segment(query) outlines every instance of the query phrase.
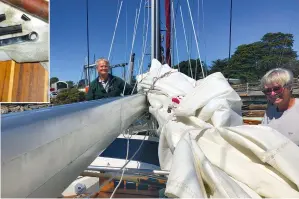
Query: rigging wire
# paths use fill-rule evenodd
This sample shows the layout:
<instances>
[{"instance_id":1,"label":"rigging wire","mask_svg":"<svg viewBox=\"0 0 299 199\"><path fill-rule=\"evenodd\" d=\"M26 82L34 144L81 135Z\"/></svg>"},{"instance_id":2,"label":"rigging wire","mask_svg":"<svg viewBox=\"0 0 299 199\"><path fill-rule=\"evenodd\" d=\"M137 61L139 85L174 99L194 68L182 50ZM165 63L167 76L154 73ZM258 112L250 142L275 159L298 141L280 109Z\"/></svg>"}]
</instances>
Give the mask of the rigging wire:
<instances>
[{"instance_id":1,"label":"rigging wire","mask_svg":"<svg viewBox=\"0 0 299 199\"><path fill-rule=\"evenodd\" d=\"M106 181L99 187L99 190L101 190L101 188L114 179L118 173L122 170L124 171L125 167L127 166L130 161L131 163L131 161L137 154L141 148L146 138L146 134L144 137L144 138L139 146L139 147L128 161L126 161L126 163L122 166L118 172L117 172ZM127 146L128 148L128 145Z\"/></svg>"},{"instance_id":2,"label":"rigging wire","mask_svg":"<svg viewBox=\"0 0 299 199\"><path fill-rule=\"evenodd\" d=\"M143 10L144 11L143 14L143 22L142 37L142 42L141 52L142 54L143 50L145 43L144 45L145 37L145 29L146 25L145 16L145 10L146 6L145 5ZM145 0L145 4L146 5L147 0Z\"/></svg>"},{"instance_id":3,"label":"rigging wire","mask_svg":"<svg viewBox=\"0 0 299 199\"><path fill-rule=\"evenodd\" d=\"M137 154L141 148L146 138L146 134L144 137L144 138L139 146L139 147L128 161L126 161L126 163L121 167L119 171L116 172L116 173L103 183L101 184L98 190L101 190L103 187L114 179L120 171L124 170L124 169L131 161ZM95 194L93 193L89 195L85 198L89 198Z\"/></svg>"},{"instance_id":4,"label":"rigging wire","mask_svg":"<svg viewBox=\"0 0 299 199\"><path fill-rule=\"evenodd\" d=\"M202 0L202 17L203 23L202 21L203 29L203 38L204 42L205 56L205 64L206 62L206 54L207 50L205 49L207 49L206 45L206 41L205 26L205 21L204 6L204 0ZM207 68L205 69L207 70ZM206 72L207 75L207 71Z\"/></svg>"},{"instance_id":5,"label":"rigging wire","mask_svg":"<svg viewBox=\"0 0 299 199\"><path fill-rule=\"evenodd\" d=\"M192 24L192 26L194 34L196 44L198 56L199 56L200 62L202 73L203 79L205 76L205 75L201 61L200 53L199 48L198 42L196 34L194 25L192 15L191 9L189 4L189 0L187 0L188 8L189 8L189 12ZM196 78L196 73L195 76Z\"/></svg>"},{"instance_id":6,"label":"rigging wire","mask_svg":"<svg viewBox=\"0 0 299 199\"><path fill-rule=\"evenodd\" d=\"M110 63L112 63L114 58L115 47L114 49L112 46L112 52L109 54L111 55L110 59L108 59ZM116 12L116 15L114 16L117 16L119 11L120 5L120 0L118 0ZM111 70L111 75L112 73L113 68L109 69ZM114 46L114 43L113 44Z\"/></svg>"},{"instance_id":7,"label":"rigging wire","mask_svg":"<svg viewBox=\"0 0 299 199\"><path fill-rule=\"evenodd\" d=\"M125 166L122 170L121 178L120 179L117 185L111 195L110 198L114 198L113 197L115 193L119 187L122 181L124 174L125 170ZM127 165L128 161L129 149L130 139L131 138L127 137L127 148L126 158L125 160Z\"/></svg>"},{"instance_id":8,"label":"rigging wire","mask_svg":"<svg viewBox=\"0 0 299 199\"><path fill-rule=\"evenodd\" d=\"M198 4L197 9L198 7L197 13L197 17L198 23L197 21L198 26L197 33L196 31L196 35L199 39L199 31L200 33L199 29L200 31L199 25L200 27L200 16L199 18L200 13L199 15L200 12L199 9L200 11L199 0L198 2L197 6ZM197 74L198 63L198 59L195 60L196 64L196 69L195 73ZM193 4L194 2L194 0L193 0Z\"/></svg>"},{"instance_id":9,"label":"rigging wire","mask_svg":"<svg viewBox=\"0 0 299 199\"><path fill-rule=\"evenodd\" d=\"M143 64L143 61L145 52L147 45L147 36L148 32L149 16L149 9L145 6L149 4L149 0L146 0L144 6L144 20L143 33L142 48L142 53L141 51L142 56L141 60L141 64ZM145 16L145 10L146 8L148 12L147 15L147 21L146 23Z\"/></svg>"},{"instance_id":10,"label":"rigging wire","mask_svg":"<svg viewBox=\"0 0 299 199\"><path fill-rule=\"evenodd\" d=\"M141 0L140 3L139 10L136 17L134 29L133 38L131 49L129 61L131 59L131 55L133 51L135 40L137 30L139 19L141 7L143 0ZM126 87L127 81L125 81L125 83L122 94L124 96L125 89ZM129 70L128 71L129 73Z\"/></svg>"},{"instance_id":11,"label":"rigging wire","mask_svg":"<svg viewBox=\"0 0 299 199\"><path fill-rule=\"evenodd\" d=\"M180 62L178 50L177 36L176 31L176 25L174 24L176 24L174 12L173 1L172 4L172 9L173 21L174 19L173 24L175 39L176 47L176 51L178 62L178 71L180 71Z\"/></svg>"},{"instance_id":12,"label":"rigging wire","mask_svg":"<svg viewBox=\"0 0 299 199\"><path fill-rule=\"evenodd\" d=\"M142 57L140 63L138 64L139 66L138 71L137 71L140 75L141 73L141 66L142 68L144 58L147 45L148 32L149 18L149 11L148 9L147 18L146 29L145 42L143 39L143 43L146 45L143 46L142 53ZM131 93L132 96L133 94L133 93L137 85L138 82L137 79L134 85L133 89ZM145 2L145 6L146 8L146 3L149 3L149 0L148 0ZM143 69L142 70L143 72Z\"/></svg>"},{"instance_id":13,"label":"rigging wire","mask_svg":"<svg viewBox=\"0 0 299 199\"><path fill-rule=\"evenodd\" d=\"M122 0L120 4L120 8L119 9L117 18L114 31L113 34L112 41L110 47L109 53L108 55L108 59L110 62L110 57L114 42L114 40L118 24L119 18L121 12L123 0Z\"/></svg>"},{"instance_id":14,"label":"rigging wire","mask_svg":"<svg viewBox=\"0 0 299 199\"><path fill-rule=\"evenodd\" d=\"M117 1L117 5L116 16L117 16L119 10L119 6L120 0Z\"/></svg>"},{"instance_id":15,"label":"rigging wire","mask_svg":"<svg viewBox=\"0 0 299 199\"><path fill-rule=\"evenodd\" d=\"M180 5L180 10L182 22L184 35L185 37L185 41L187 50L189 63L189 67L191 74L191 78L193 78L192 70L191 66L190 53L188 44L187 39L185 28L183 16L182 9Z\"/></svg>"},{"instance_id":16,"label":"rigging wire","mask_svg":"<svg viewBox=\"0 0 299 199\"><path fill-rule=\"evenodd\" d=\"M149 18L150 18L149 14L149 10L148 8L147 16L146 29L144 45L142 50L143 50L142 54L141 63L140 63L138 72L141 73L141 67L143 64L145 53L147 45L148 34ZM136 81L133 89L131 94L133 94L133 92L137 83L137 81ZM146 2L149 3L149 0L147 0L145 3L146 6ZM142 70L143 72L143 69Z\"/></svg>"},{"instance_id":17,"label":"rigging wire","mask_svg":"<svg viewBox=\"0 0 299 199\"><path fill-rule=\"evenodd\" d=\"M174 15L172 19L173 20L172 25L175 23L175 19L178 11L178 4L182 5L180 4L180 0L178 0L176 6L176 10ZM164 25L166 30L167 30L167 28L165 24L161 21L159 21L163 24L161 25ZM174 8L172 4L172 9L171 7L172 12L174 12ZM171 49L172 53L174 49L174 44ZM174 66L174 62L172 62L173 67ZM173 5L173 0L171 0L171 1ZM173 25L172 28L173 30ZM170 56L173 57L175 56Z\"/></svg>"},{"instance_id":18,"label":"rigging wire","mask_svg":"<svg viewBox=\"0 0 299 199\"><path fill-rule=\"evenodd\" d=\"M125 20L126 22L125 27L126 25L125 30L125 56L124 60L128 59L127 58L128 44L127 34L128 36L127 31L128 33L127 29L128 31L127 24L127 10L128 4L126 4L126 13ZM125 82L126 80L126 67L123 67L123 78Z\"/></svg>"},{"instance_id":19,"label":"rigging wire","mask_svg":"<svg viewBox=\"0 0 299 199\"><path fill-rule=\"evenodd\" d=\"M141 148L147 136L149 135L150 131L156 130L154 129L148 129L146 134L145 134L144 138L140 144L138 148L129 160L116 172L115 172L113 176L112 176L107 180L100 185L98 190L100 190L107 184L113 180L120 172L121 171L125 169L125 168L129 163L129 162L133 160L133 159L137 154ZM122 133L125 139L126 138L131 139L132 136L137 134L138 132L134 134L134 132L131 136L128 132L129 136L127 138L124 133L123 131ZM147 116L147 113L144 113L143 115L139 117L139 121L140 120L146 116ZM94 195L96 194L92 193L85 198L89 198ZM128 151L129 147L127 144L127 157L128 155ZM126 130L128 130L127 128Z\"/></svg>"},{"instance_id":20,"label":"rigging wire","mask_svg":"<svg viewBox=\"0 0 299 199\"><path fill-rule=\"evenodd\" d=\"M173 68L174 68L174 59L175 61L174 52L174 30L173 26L174 22L172 15L172 4L173 0L170 0L170 15L171 23L170 21L171 26L170 37L171 38L170 41L170 55L171 63L170 67Z\"/></svg>"},{"instance_id":21,"label":"rigging wire","mask_svg":"<svg viewBox=\"0 0 299 199\"><path fill-rule=\"evenodd\" d=\"M231 0L230 3L230 23L229 38L229 61L231 58L231 37L232 33L231 35L232 31L232 12L233 6L232 8L233 4L233 0Z\"/></svg>"},{"instance_id":22,"label":"rigging wire","mask_svg":"<svg viewBox=\"0 0 299 199\"><path fill-rule=\"evenodd\" d=\"M86 82L88 86L90 85L90 81L89 70L89 17L88 6L89 8L88 4L88 0L86 2L86 6L87 12L86 12L87 28L87 66L86 70L87 76L86 74L87 78L87 82Z\"/></svg>"}]
</instances>

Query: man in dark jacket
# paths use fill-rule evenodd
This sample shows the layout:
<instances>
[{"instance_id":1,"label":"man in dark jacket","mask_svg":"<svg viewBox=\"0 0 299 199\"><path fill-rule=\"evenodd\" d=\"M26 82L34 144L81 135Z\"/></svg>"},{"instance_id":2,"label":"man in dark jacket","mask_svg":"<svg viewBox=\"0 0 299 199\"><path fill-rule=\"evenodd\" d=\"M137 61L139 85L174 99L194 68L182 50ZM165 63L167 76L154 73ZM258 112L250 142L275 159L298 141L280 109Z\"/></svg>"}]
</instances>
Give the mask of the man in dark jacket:
<instances>
[{"instance_id":1,"label":"man in dark jacket","mask_svg":"<svg viewBox=\"0 0 299 199\"><path fill-rule=\"evenodd\" d=\"M133 87L120 78L109 74L110 66L109 61L105 59L100 59L96 62L97 66L97 70L99 75L95 80L91 82L86 98L86 100L92 100L104 98L115 97L120 96L123 92L124 87L126 88L124 94L125 95L129 95L132 93ZM135 88L134 93L136 93L136 89Z\"/></svg>"}]
</instances>

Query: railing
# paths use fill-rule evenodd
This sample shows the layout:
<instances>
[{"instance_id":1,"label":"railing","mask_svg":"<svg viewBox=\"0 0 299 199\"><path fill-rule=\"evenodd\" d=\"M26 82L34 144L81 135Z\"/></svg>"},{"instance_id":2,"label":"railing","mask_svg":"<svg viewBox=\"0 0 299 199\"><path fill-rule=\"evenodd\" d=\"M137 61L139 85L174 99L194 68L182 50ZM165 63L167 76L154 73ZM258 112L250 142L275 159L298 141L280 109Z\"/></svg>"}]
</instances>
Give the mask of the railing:
<instances>
[{"instance_id":1,"label":"railing","mask_svg":"<svg viewBox=\"0 0 299 199\"><path fill-rule=\"evenodd\" d=\"M260 83L246 83L244 84L232 85L232 86L235 90L237 92L244 92L248 93L250 91L259 91L261 90Z\"/></svg>"},{"instance_id":2,"label":"railing","mask_svg":"<svg viewBox=\"0 0 299 199\"><path fill-rule=\"evenodd\" d=\"M232 85L232 88L237 92L240 94L251 95L263 95L262 91L260 90L262 89L260 83L258 82L254 82L256 83L250 83L240 84ZM293 94L298 95L299 93L299 82L297 78L294 79L293 88Z\"/></svg>"},{"instance_id":3,"label":"railing","mask_svg":"<svg viewBox=\"0 0 299 199\"><path fill-rule=\"evenodd\" d=\"M63 191L81 172L87 168L100 152L110 145L117 136L143 114L147 107L145 96L139 94L133 96L91 101L53 107L30 111L2 115L2 125L1 129L2 139L2 198L11 197L15 198L20 197L35 197L39 198L46 197L59 197Z\"/></svg>"}]
</instances>

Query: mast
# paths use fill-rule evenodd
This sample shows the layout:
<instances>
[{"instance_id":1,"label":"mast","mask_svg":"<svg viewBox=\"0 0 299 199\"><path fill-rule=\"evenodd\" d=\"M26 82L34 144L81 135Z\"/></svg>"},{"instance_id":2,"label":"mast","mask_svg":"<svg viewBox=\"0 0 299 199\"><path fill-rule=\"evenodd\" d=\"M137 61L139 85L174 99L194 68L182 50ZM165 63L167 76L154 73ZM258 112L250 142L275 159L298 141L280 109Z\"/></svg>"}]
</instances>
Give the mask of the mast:
<instances>
[{"instance_id":1,"label":"mast","mask_svg":"<svg viewBox=\"0 0 299 199\"><path fill-rule=\"evenodd\" d=\"M87 23L87 61L86 76L86 80L87 78L86 85L88 86L90 85L90 81L89 66L89 22L88 18L89 14L88 9L88 0L86 2L86 6L87 10L86 15L87 19L86 17Z\"/></svg>"},{"instance_id":2,"label":"mast","mask_svg":"<svg viewBox=\"0 0 299 199\"><path fill-rule=\"evenodd\" d=\"M171 42L171 14L170 16L171 12L171 7L170 0L165 0L165 8L166 24L166 62L170 67L171 65L171 56L170 52Z\"/></svg>"},{"instance_id":3,"label":"mast","mask_svg":"<svg viewBox=\"0 0 299 199\"><path fill-rule=\"evenodd\" d=\"M231 0L230 3L230 23L229 38L229 61L231 57L231 39L232 25L232 12L233 6L232 8L233 4L233 0Z\"/></svg>"},{"instance_id":4,"label":"mast","mask_svg":"<svg viewBox=\"0 0 299 199\"><path fill-rule=\"evenodd\" d=\"M151 44L152 48L151 49L151 53L152 59L159 59L157 60L161 61L161 48L160 27L160 0L151 0L151 30L152 28L151 37Z\"/></svg>"},{"instance_id":5,"label":"mast","mask_svg":"<svg viewBox=\"0 0 299 199\"><path fill-rule=\"evenodd\" d=\"M130 85L132 82L134 68L135 54L136 53L132 53L130 63L130 72L128 82Z\"/></svg>"}]
</instances>

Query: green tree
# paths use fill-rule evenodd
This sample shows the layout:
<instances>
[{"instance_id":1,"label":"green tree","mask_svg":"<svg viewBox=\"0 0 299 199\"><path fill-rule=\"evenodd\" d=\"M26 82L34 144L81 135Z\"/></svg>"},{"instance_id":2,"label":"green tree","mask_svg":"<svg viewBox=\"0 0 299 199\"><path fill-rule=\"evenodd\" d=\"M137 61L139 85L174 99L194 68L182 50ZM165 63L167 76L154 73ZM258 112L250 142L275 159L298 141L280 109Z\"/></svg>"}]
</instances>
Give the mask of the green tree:
<instances>
[{"instance_id":1,"label":"green tree","mask_svg":"<svg viewBox=\"0 0 299 199\"><path fill-rule=\"evenodd\" d=\"M214 61L212 61L211 69L210 67L209 74L211 74L217 72L222 72L224 76L227 76L228 74L227 72L228 68L227 70L228 64L228 59L218 59Z\"/></svg>"},{"instance_id":2,"label":"green tree","mask_svg":"<svg viewBox=\"0 0 299 199\"><path fill-rule=\"evenodd\" d=\"M55 83L59 81L59 78L55 77L51 77L50 80L50 85Z\"/></svg>"},{"instance_id":3,"label":"green tree","mask_svg":"<svg viewBox=\"0 0 299 199\"><path fill-rule=\"evenodd\" d=\"M58 94L56 97L57 98L52 99L52 103L55 105L67 104L74 103L78 102L85 101L85 93L83 92L78 91L76 88L69 88L71 89L67 89L60 92Z\"/></svg>"},{"instance_id":4,"label":"green tree","mask_svg":"<svg viewBox=\"0 0 299 199\"><path fill-rule=\"evenodd\" d=\"M260 41L254 42L250 44L245 44L238 46L236 50L229 61L227 59L221 60L217 60L213 62L211 68L210 73L220 71L227 77L232 78L238 78L248 82L255 81L259 80L268 70L278 67L288 68L294 72L295 76L299 76L299 66L296 52L292 49L294 40L292 34L286 34L279 32L277 33L268 33L263 36Z\"/></svg>"},{"instance_id":5,"label":"green tree","mask_svg":"<svg viewBox=\"0 0 299 199\"><path fill-rule=\"evenodd\" d=\"M85 83L85 79L80 79L82 80L79 80L78 84L78 88L85 88L86 87Z\"/></svg>"},{"instance_id":6,"label":"green tree","mask_svg":"<svg viewBox=\"0 0 299 199\"><path fill-rule=\"evenodd\" d=\"M67 83L69 88L73 88L75 84L74 83L73 81L66 81L66 83Z\"/></svg>"},{"instance_id":7,"label":"green tree","mask_svg":"<svg viewBox=\"0 0 299 199\"><path fill-rule=\"evenodd\" d=\"M200 61L199 59L191 59L189 63L189 60L180 62L180 63L174 66L175 69L179 69L179 71L190 77L196 78L196 80L202 78L202 72L201 68ZM207 66L203 61L202 64L203 68L205 75L206 75L208 67Z\"/></svg>"},{"instance_id":8,"label":"green tree","mask_svg":"<svg viewBox=\"0 0 299 199\"><path fill-rule=\"evenodd\" d=\"M135 75L133 75L131 85L132 86L134 87L137 80Z\"/></svg>"}]
</instances>

